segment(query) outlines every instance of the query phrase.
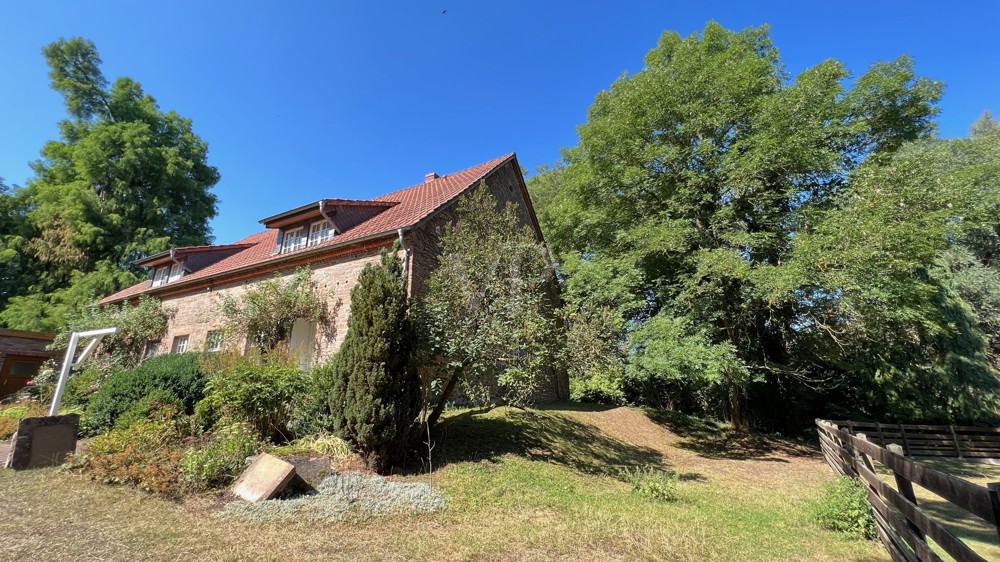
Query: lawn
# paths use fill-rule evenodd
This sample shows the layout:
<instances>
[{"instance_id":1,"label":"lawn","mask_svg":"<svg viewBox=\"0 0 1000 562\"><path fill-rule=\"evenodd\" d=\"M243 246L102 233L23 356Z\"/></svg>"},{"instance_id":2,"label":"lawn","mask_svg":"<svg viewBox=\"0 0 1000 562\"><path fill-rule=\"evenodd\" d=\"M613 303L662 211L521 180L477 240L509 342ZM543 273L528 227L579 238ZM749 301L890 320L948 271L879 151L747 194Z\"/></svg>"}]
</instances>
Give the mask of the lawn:
<instances>
[{"instance_id":1,"label":"lawn","mask_svg":"<svg viewBox=\"0 0 1000 562\"><path fill-rule=\"evenodd\" d=\"M223 500L209 495L175 503L128 488L107 486L52 469L16 473L0 469L0 559L7 560L189 560L363 559L368 560L750 560L881 561L889 559L879 543L854 541L816 527L808 518L808 504L831 473L814 449L775 439L733 437L724 427L690 418L629 408L601 409L562 404L541 410L498 409L487 413L459 412L449 417L437 439L434 473L399 476L399 480L429 482L446 494L449 507L440 513L389 517L350 523L245 523L218 518ZM676 501L657 502L635 493L621 476L624 467L666 471L677 475Z\"/></svg>"}]
</instances>

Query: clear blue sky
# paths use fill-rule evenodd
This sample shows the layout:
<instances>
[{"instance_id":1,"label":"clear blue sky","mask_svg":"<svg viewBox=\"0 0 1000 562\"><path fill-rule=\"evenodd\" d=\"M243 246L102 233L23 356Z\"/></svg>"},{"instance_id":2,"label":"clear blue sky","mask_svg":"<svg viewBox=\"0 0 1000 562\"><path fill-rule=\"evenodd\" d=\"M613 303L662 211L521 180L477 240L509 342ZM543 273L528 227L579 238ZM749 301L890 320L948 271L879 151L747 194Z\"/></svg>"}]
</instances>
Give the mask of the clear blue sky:
<instances>
[{"instance_id":1,"label":"clear blue sky","mask_svg":"<svg viewBox=\"0 0 1000 562\"><path fill-rule=\"evenodd\" d=\"M914 57L919 73L946 82L939 124L942 136L960 136L985 108L1000 114L1000 4L993 2L827 2L808 8L809 1L759 4L755 2L477 2L449 0L386 2L218 2L211 0L159 2L7 2L0 4L0 172L12 184L24 184L44 142L57 136L56 122L65 116L61 98L49 88L41 47L57 38L81 35L97 43L108 79L127 74L137 80L161 105L193 119L195 131L210 144L210 162L221 171L219 216L212 223L218 242L231 242L259 229L258 219L324 197L366 198L420 182L425 172L449 173L514 150L528 170L557 160L560 148L576 143L576 131L596 93L625 71L635 72L662 31L697 32L712 18L733 30L767 22L789 72L796 73L827 58L837 58L858 74L874 62L907 53Z\"/></svg>"}]
</instances>

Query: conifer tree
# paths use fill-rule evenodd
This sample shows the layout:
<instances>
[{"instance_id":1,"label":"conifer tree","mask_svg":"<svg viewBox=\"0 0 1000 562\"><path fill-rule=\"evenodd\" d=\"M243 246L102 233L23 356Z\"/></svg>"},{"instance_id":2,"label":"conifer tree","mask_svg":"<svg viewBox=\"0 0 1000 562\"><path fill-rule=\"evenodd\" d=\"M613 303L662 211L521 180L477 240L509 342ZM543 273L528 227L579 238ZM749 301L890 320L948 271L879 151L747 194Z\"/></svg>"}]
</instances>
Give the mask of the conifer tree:
<instances>
[{"instance_id":1,"label":"conifer tree","mask_svg":"<svg viewBox=\"0 0 1000 562\"><path fill-rule=\"evenodd\" d=\"M420 381L411 361L413 345L413 333L407 313L407 299L401 260L395 250L389 253L383 251L380 265L369 264L365 267L351 293L351 310L346 338L337 356L330 401L338 431L361 452L370 466L379 471L385 470L401 459L410 438L420 406Z\"/></svg>"}]
</instances>

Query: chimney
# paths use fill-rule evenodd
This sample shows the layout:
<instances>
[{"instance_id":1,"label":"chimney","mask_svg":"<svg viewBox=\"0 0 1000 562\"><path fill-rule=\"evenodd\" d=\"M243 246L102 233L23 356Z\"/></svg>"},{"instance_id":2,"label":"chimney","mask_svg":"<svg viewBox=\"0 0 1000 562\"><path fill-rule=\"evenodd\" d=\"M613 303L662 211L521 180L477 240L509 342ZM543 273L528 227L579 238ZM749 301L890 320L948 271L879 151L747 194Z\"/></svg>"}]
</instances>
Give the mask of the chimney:
<instances>
[{"instance_id":1,"label":"chimney","mask_svg":"<svg viewBox=\"0 0 1000 562\"><path fill-rule=\"evenodd\" d=\"M440 177L437 173L433 172L432 172L425 174L425 183L428 183Z\"/></svg>"}]
</instances>

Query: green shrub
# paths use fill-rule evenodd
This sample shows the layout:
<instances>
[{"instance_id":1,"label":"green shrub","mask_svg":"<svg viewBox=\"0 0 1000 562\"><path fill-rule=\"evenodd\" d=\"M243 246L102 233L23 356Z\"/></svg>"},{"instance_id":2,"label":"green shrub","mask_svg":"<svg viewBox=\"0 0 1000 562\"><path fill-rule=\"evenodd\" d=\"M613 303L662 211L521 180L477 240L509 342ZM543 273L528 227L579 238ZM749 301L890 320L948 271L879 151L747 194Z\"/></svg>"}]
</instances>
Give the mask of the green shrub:
<instances>
[{"instance_id":1,"label":"green shrub","mask_svg":"<svg viewBox=\"0 0 1000 562\"><path fill-rule=\"evenodd\" d=\"M310 370L308 375L306 391L296 398L293 405L289 428L295 436L301 437L326 433L334 431L337 426L330 408L329 399L336 371L336 354L331 360Z\"/></svg>"},{"instance_id":2,"label":"green shrub","mask_svg":"<svg viewBox=\"0 0 1000 562\"><path fill-rule=\"evenodd\" d=\"M572 400L592 403L622 405L626 402L625 395L622 389L623 369L619 366L598 366L579 377L570 378L570 396Z\"/></svg>"},{"instance_id":3,"label":"green shrub","mask_svg":"<svg viewBox=\"0 0 1000 562\"><path fill-rule=\"evenodd\" d=\"M215 432L205 436L202 443L186 449L180 462L184 485L191 489L203 489L227 485L244 470L246 458L256 453L261 444L256 432L253 428L243 423L232 423L219 426Z\"/></svg>"},{"instance_id":4,"label":"green shrub","mask_svg":"<svg viewBox=\"0 0 1000 562\"><path fill-rule=\"evenodd\" d=\"M180 465L185 439L189 436L184 425L173 418L156 420L138 420L126 428L113 430L94 438L85 453L74 455L70 462L71 468L80 470L97 480L107 483L130 484L147 491L171 495L180 493L181 470Z\"/></svg>"},{"instance_id":5,"label":"green shrub","mask_svg":"<svg viewBox=\"0 0 1000 562\"><path fill-rule=\"evenodd\" d=\"M351 292L351 314L348 320L348 331L337 358L329 409L335 414L342 412L338 430L342 437L354 445L373 469L383 471L400 460L414 435L415 421L420 408L420 380L411 360L414 342L414 334L408 315L408 305L401 261L396 251L389 253L382 250L380 264L366 264Z\"/></svg>"},{"instance_id":6,"label":"green shrub","mask_svg":"<svg viewBox=\"0 0 1000 562\"><path fill-rule=\"evenodd\" d=\"M136 421L148 419L171 419L177 416L183 409L183 402L168 390L157 389L152 391L140 400L132 405L128 410L118 417L115 423L116 428L126 428Z\"/></svg>"},{"instance_id":7,"label":"green shrub","mask_svg":"<svg viewBox=\"0 0 1000 562\"><path fill-rule=\"evenodd\" d=\"M294 400L305 393L308 385L306 375L297 369L288 359L273 354L262 358L249 357L238 361L230 361L222 371L215 373L205 388L205 397L197 406L195 414L196 423L206 430L222 420L250 423L262 438L268 439L277 436L286 436L290 433L288 426Z\"/></svg>"},{"instance_id":8,"label":"green shrub","mask_svg":"<svg viewBox=\"0 0 1000 562\"><path fill-rule=\"evenodd\" d=\"M205 385L205 378L199 366L199 357L194 354L168 354L150 358L134 369L113 372L107 380L103 382L88 403L84 425L92 431L100 431L114 426L116 419L154 390L167 390L182 401L185 413L193 411L195 404L202 398Z\"/></svg>"},{"instance_id":9,"label":"green shrub","mask_svg":"<svg viewBox=\"0 0 1000 562\"><path fill-rule=\"evenodd\" d=\"M841 475L834 480L824 483L822 496L811 505L812 517L823 527L855 538L870 540L876 538L876 527L865 488L858 480Z\"/></svg>"},{"instance_id":10,"label":"green shrub","mask_svg":"<svg viewBox=\"0 0 1000 562\"><path fill-rule=\"evenodd\" d=\"M625 468L620 471L620 477L626 482L632 485L632 492L649 500L659 502L668 502L677 500L677 478L676 474L668 472L648 466Z\"/></svg>"}]
</instances>

